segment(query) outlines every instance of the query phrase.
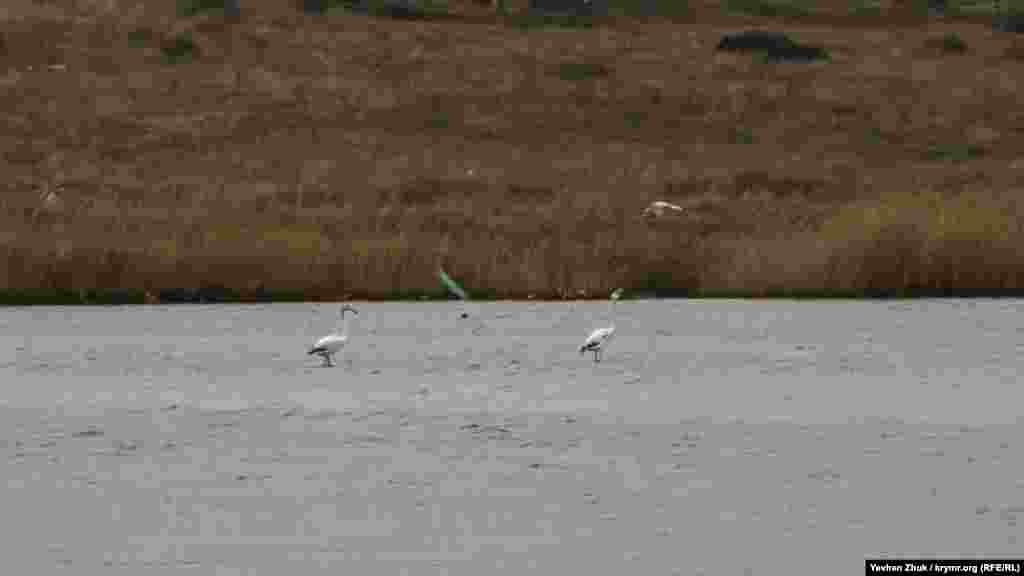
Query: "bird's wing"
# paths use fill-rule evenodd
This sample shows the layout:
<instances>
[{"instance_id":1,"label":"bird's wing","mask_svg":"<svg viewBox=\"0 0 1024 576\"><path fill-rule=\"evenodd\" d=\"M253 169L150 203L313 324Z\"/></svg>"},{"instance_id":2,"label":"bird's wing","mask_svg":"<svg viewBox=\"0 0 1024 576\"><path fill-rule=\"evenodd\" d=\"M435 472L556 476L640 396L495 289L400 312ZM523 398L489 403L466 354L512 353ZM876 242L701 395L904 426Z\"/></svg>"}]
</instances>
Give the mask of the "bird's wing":
<instances>
[{"instance_id":1,"label":"bird's wing","mask_svg":"<svg viewBox=\"0 0 1024 576\"><path fill-rule=\"evenodd\" d=\"M656 201L651 205L664 209L668 209L676 211L681 211L684 209L679 205L665 201Z\"/></svg>"},{"instance_id":2,"label":"bird's wing","mask_svg":"<svg viewBox=\"0 0 1024 576\"><path fill-rule=\"evenodd\" d=\"M585 340L581 345L580 348L581 351L585 350L593 346L595 342L595 333L591 333Z\"/></svg>"},{"instance_id":3,"label":"bird's wing","mask_svg":"<svg viewBox=\"0 0 1024 576\"><path fill-rule=\"evenodd\" d=\"M324 348L339 345L344 343L345 338L339 335L335 334L331 334L318 340L313 347L314 349L319 348Z\"/></svg>"},{"instance_id":4,"label":"bird's wing","mask_svg":"<svg viewBox=\"0 0 1024 576\"><path fill-rule=\"evenodd\" d=\"M610 328L600 328L595 330L588 336L583 345L583 347L591 346L599 343L606 339L610 332Z\"/></svg>"},{"instance_id":5,"label":"bird's wing","mask_svg":"<svg viewBox=\"0 0 1024 576\"><path fill-rule=\"evenodd\" d=\"M656 212L661 212L666 209L677 211L683 211L683 207L679 205L664 201L659 200L651 203L645 211Z\"/></svg>"}]
</instances>

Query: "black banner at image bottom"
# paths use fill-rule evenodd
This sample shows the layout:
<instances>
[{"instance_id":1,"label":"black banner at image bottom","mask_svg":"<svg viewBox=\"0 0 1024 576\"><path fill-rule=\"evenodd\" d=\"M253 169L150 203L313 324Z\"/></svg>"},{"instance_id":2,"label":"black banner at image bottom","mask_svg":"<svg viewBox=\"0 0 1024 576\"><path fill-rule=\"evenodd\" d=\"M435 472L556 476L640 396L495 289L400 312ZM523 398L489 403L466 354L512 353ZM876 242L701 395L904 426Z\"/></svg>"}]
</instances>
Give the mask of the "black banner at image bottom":
<instances>
[{"instance_id":1,"label":"black banner at image bottom","mask_svg":"<svg viewBox=\"0 0 1024 576\"><path fill-rule=\"evenodd\" d=\"M878 575L893 574L930 576L934 575L951 576L962 574L991 574L1024 575L1024 558L1009 559L900 559L886 558L888 559L865 559L865 575Z\"/></svg>"}]
</instances>

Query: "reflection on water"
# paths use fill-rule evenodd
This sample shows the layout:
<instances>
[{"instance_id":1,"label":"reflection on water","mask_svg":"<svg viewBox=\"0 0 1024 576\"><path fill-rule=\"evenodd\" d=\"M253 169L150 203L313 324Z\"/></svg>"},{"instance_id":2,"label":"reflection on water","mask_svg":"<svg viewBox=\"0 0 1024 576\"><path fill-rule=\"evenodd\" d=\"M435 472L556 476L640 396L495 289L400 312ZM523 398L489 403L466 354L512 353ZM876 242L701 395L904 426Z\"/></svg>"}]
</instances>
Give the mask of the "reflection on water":
<instances>
[{"instance_id":1,"label":"reflection on water","mask_svg":"<svg viewBox=\"0 0 1024 576\"><path fill-rule=\"evenodd\" d=\"M755 419L840 420L864 416L891 416L952 422L1014 422L1020 401L1015 384L1024 359L1020 301L783 302L699 301L622 301L615 312L618 331L600 365L578 355L577 346L591 329L608 321L608 303L363 303L353 323L351 340L337 367L325 369L305 353L310 342L336 328L337 305L320 304L7 308L0 311L0 402L10 405L74 406L240 403L248 405L318 405L333 409L394 405L422 410L583 411L619 412L623 417L674 420L694 416Z\"/></svg>"}]
</instances>

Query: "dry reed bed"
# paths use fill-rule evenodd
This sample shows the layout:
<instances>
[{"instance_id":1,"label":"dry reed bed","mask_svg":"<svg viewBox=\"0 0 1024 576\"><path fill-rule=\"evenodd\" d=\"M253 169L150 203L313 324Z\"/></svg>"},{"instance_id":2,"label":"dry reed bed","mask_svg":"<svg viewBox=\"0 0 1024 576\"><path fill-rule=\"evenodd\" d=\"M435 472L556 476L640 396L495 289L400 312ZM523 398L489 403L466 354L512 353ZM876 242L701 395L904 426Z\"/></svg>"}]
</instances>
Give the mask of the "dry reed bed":
<instances>
[{"instance_id":1,"label":"dry reed bed","mask_svg":"<svg viewBox=\"0 0 1024 576\"><path fill-rule=\"evenodd\" d=\"M511 30L482 24L389 22L358 17L306 18L268 5L248 7L245 21L230 27L210 18L183 24L158 11L110 12L77 23L59 11L3 23L6 42L2 147L6 189L0 197L2 255L0 289L147 289L222 285L246 294L261 289L302 291L309 298L379 297L437 292L436 267L441 264L476 293L497 297L597 295L617 286L664 293L995 293L1021 290L1020 206L1012 192L1022 181L1020 151L1024 124L1016 80L1024 70L1010 40L972 24L941 23L926 30L791 28L802 39L829 45L833 61L808 65L780 65L711 51L721 32L740 26L653 23L587 30ZM194 61L167 67L159 62L158 38L188 27L202 54ZM659 196L688 206L684 218L652 223L638 218L644 204ZM929 37L955 30L972 49L956 57L929 52ZM38 188L62 184L63 212L39 211ZM45 64L65 63L66 72L46 71ZM126 33L148 29L130 45Z\"/></svg>"}]
</instances>

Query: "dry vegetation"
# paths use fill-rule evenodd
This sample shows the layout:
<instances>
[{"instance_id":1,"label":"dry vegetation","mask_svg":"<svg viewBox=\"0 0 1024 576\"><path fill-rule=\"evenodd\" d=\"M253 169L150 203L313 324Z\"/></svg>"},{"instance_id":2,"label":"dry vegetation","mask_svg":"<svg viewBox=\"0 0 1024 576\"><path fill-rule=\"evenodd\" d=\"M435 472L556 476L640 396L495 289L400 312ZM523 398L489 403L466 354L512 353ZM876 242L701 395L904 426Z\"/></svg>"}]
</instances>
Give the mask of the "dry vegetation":
<instances>
[{"instance_id":1,"label":"dry vegetation","mask_svg":"<svg viewBox=\"0 0 1024 576\"><path fill-rule=\"evenodd\" d=\"M458 17L436 22L404 22L340 13L309 17L279 0L246 0L237 23L212 14L183 19L166 0L80 0L68 3L10 0L0 12L0 85L4 189L0 194L0 291L161 290L218 286L244 296L285 291L304 298L403 297L438 292L435 270L441 264L475 294L497 297L604 295L614 287L666 294L990 294L1024 292L1020 186L1024 181L1021 41L964 16L931 23L899 1L849 16L851 2L815 2L815 12L772 21L693 2L685 20L600 20L590 28L507 26L484 6L457 6ZM796 39L828 47L830 61L791 65L712 50L722 33L757 25L782 27ZM651 223L638 216L648 202L660 198L687 206L686 216ZM46 209L39 194L59 186L62 208ZM967 48L946 50L951 34Z\"/></svg>"}]
</instances>

